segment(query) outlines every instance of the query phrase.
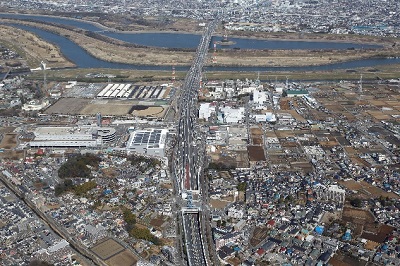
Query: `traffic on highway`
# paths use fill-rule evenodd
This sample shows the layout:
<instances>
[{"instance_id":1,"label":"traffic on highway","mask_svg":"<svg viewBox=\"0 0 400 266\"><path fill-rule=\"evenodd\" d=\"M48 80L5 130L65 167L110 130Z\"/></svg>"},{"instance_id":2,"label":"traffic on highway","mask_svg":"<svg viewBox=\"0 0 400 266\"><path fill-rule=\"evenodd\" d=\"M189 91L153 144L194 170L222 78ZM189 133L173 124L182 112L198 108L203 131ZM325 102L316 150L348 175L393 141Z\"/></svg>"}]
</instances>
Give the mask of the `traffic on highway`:
<instances>
[{"instance_id":1,"label":"traffic on highway","mask_svg":"<svg viewBox=\"0 0 400 266\"><path fill-rule=\"evenodd\" d=\"M185 246L187 263L189 266L208 265L209 259L206 254L206 245L203 240L204 238L201 226L202 222L201 197L197 197L198 202L194 205L193 198L193 194L201 194L200 180L203 164L203 154L196 144L198 131L197 120L197 100L201 77L202 70L210 45L212 35L218 23L218 18L208 24L201 39L200 43L197 49L194 61L185 78L179 102L179 121L177 127L178 138L177 145L175 152L177 159L174 166L175 171L176 181L179 185L178 190L183 199L181 208L183 217L184 242Z\"/></svg>"}]
</instances>

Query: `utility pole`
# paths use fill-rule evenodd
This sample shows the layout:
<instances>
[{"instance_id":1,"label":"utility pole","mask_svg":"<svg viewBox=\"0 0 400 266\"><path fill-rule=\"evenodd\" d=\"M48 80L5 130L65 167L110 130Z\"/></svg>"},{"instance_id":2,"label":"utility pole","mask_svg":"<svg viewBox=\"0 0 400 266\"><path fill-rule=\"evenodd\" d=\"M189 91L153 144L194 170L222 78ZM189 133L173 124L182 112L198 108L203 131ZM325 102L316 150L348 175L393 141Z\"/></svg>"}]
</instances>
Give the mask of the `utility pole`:
<instances>
[{"instance_id":1,"label":"utility pole","mask_svg":"<svg viewBox=\"0 0 400 266\"><path fill-rule=\"evenodd\" d=\"M41 61L41 68L43 71L43 91L47 91L47 83L46 68L46 63L43 61Z\"/></svg>"}]
</instances>

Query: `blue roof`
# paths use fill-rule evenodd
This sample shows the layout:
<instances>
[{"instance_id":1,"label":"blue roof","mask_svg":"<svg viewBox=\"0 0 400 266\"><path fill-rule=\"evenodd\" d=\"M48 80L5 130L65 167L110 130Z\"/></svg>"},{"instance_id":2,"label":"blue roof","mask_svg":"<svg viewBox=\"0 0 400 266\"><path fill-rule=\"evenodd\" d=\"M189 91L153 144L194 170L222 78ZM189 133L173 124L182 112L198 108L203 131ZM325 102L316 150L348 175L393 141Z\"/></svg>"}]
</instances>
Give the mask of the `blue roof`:
<instances>
[{"instance_id":1,"label":"blue roof","mask_svg":"<svg viewBox=\"0 0 400 266\"><path fill-rule=\"evenodd\" d=\"M318 226L315 228L315 232L319 234L322 234L324 231L324 227L322 226Z\"/></svg>"},{"instance_id":2,"label":"blue roof","mask_svg":"<svg viewBox=\"0 0 400 266\"><path fill-rule=\"evenodd\" d=\"M113 193L112 192L112 190L110 189L106 189L106 191L105 189L103 193L106 195Z\"/></svg>"}]
</instances>

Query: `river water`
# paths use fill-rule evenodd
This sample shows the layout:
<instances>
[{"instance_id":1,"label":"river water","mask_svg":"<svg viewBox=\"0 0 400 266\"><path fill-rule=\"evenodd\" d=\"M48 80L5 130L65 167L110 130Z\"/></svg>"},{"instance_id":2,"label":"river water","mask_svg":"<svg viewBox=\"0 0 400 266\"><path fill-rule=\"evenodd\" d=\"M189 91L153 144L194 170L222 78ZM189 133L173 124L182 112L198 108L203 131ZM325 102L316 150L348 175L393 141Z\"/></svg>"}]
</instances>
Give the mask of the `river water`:
<instances>
[{"instance_id":1,"label":"river water","mask_svg":"<svg viewBox=\"0 0 400 266\"><path fill-rule=\"evenodd\" d=\"M113 32L107 31L94 24L80 20L57 17L53 17L36 15L8 14L2 13L0 17L7 18L15 18L23 20L32 20L55 23L72 26L90 31L97 32L100 34L127 42L147 46L171 48L197 48L201 36L197 34L171 33L160 32L152 33L135 33ZM306 41L270 40L263 40L247 38L228 38L236 44L223 47L229 48L252 49L283 49L287 50L306 49L323 49L376 48L381 47L377 45L336 42ZM212 42L221 40L223 38L214 36Z\"/></svg>"},{"instance_id":2,"label":"river water","mask_svg":"<svg viewBox=\"0 0 400 266\"><path fill-rule=\"evenodd\" d=\"M24 19L32 19L73 26L100 33L110 37L137 44L149 46L176 48L196 48L200 40L200 35L176 33L131 33L105 32L100 32L102 29L90 23L82 21L65 18L41 16L6 14L0 14L1 17ZM33 32L42 38L59 46L63 54L80 68L103 68L126 69L151 70L171 70L172 66L153 66L135 65L107 62L96 58L87 53L86 51L65 37L37 28L18 24L12 24L15 26ZM378 46L337 42L271 41L240 38L232 38L231 40L237 43L232 46L244 49L328 49L369 48L375 48ZM216 71L267 71L271 72L278 71L327 71L339 69L350 69L364 67L373 67L377 65L383 65L400 63L400 58L378 58L376 59L364 59L319 66L290 67L209 67L205 70ZM176 71L183 70L187 70L189 67L176 67ZM212 37L216 40L221 39L221 37Z\"/></svg>"}]
</instances>

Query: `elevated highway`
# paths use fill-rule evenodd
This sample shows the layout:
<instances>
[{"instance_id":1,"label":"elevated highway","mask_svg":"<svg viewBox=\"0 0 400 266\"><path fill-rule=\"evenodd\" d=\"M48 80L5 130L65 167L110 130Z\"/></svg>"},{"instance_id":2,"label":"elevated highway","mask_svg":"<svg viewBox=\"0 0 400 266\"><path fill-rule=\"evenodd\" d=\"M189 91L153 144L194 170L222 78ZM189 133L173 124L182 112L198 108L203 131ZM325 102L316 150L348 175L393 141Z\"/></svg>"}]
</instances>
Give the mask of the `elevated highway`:
<instances>
[{"instance_id":1,"label":"elevated highway","mask_svg":"<svg viewBox=\"0 0 400 266\"><path fill-rule=\"evenodd\" d=\"M202 201L200 195L202 192L201 179L203 156L202 148L196 145L197 140L196 136L197 120L197 100L201 77L202 70L210 45L212 35L219 21L218 17L207 25L201 39L192 65L185 78L179 101L179 119L177 127L177 144L175 154L174 170L176 179L178 192L182 196L181 209L184 247L187 264L190 266L199 266L211 264L205 239L204 230L201 225L204 224L203 218ZM198 196L194 199L193 194Z\"/></svg>"}]
</instances>

